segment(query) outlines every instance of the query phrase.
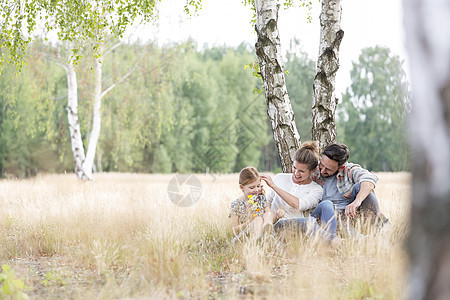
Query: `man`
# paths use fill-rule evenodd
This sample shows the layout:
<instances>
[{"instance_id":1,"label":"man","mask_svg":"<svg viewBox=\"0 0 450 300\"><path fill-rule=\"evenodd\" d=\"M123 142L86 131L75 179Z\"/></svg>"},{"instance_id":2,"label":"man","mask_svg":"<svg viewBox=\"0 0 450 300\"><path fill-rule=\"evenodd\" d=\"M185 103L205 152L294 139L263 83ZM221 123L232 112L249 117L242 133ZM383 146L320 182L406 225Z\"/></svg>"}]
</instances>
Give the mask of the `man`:
<instances>
[{"instance_id":1,"label":"man","mask_svg":"<svg viewBox=\"0 0 450 300\"><path fill-rule=\"evenodd\" d=\"M370 216L372 223L376 221L385 224L389 222L387 218L380 212L378 201L374 191L378 178L367 170L356 164L348 163L350 152L347 146L341 143L334 143L327 146L324 150L320 160L318 168L312 175L312 179L321 185L323 189L322 201L329 200L334 204L337 215L344 216L350 219L354 218L360 213Z\"/></svg>"}]
</instances>

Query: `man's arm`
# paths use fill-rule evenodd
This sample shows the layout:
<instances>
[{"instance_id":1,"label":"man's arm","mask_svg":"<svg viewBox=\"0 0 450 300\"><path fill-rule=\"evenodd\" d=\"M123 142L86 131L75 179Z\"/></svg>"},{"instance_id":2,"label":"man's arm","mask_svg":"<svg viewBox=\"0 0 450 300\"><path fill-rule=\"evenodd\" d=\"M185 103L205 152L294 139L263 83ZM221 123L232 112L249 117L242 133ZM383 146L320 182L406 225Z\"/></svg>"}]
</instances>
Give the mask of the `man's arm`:
<instances>
[{"instance_id":1,"label":"man's arm","mask_svg":"<svg viewBox=\"0 0 450 300\"><path fill-rule=\"evenodd\" d=\"M361 182L371 182L375 187L378 181L378 177L367 170L356 164L348 163L347 164L347 165L350 169L350 175L352 179L353 183Z\"/></svg>"},{"instance_id":2,"label":"man's arm","mask_svg":"<svg viewBox=\"0 0 450 300\"><path fill-rule=\"evenodd\" d=\"M356 216L356 212L359 207L360 207L362 203L373 190L375 186L372 182L368 181L364 181L360 182L360 190L358 194L356 196L353 202L346 206L345 211L345 215L348 217L352 218Z\"/></svg>"}]
</instances>

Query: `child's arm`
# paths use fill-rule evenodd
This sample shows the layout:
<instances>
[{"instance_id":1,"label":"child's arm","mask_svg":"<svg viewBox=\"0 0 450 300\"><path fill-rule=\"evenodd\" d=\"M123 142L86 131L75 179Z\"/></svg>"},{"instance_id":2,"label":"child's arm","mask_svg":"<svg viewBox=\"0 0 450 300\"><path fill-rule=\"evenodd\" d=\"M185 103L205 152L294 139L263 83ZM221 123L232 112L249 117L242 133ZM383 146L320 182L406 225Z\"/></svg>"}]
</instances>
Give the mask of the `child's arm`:
<instances>
[{"instance_id":1,"label":"child's arm","mask_svg":"<svg viewBox=\"0 0 450 300\"><path fill-rule=\"evenodd\" d=\"M249 219L245 222L243 223L239 223L239 218L238 216L233 214L232 216L231 214L231 227L234 235L237 235L246 228L251 221L251 219Z\"/></svg>"}]
</instances>

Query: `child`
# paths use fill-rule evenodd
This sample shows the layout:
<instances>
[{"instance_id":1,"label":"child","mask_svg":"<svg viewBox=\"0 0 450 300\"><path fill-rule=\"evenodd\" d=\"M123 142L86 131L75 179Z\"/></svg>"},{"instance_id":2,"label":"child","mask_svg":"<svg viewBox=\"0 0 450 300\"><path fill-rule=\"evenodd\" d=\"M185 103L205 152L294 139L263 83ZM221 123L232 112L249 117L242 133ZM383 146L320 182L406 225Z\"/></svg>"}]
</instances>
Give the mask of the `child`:
<instances>
[{"instance_id":1,"label":"child","mask_svg":"<svg viewBox=\"0 0 450 300\"><path fill-rule=\"evenodd\" d=\"M247 167L242 169L239 175L239 182L243 195L231 203L230 218L231 216L231 225L234 235L236 236L242 232L246 233L248 232L252 237L259 238L261 237L263 232L273 228L273 223L284 216L284 210L280 209L277 212L277 217L275 217L270 208L271 203L266 199L260 176L256 169L252 167Z\"/></svg>"}]
</instances>

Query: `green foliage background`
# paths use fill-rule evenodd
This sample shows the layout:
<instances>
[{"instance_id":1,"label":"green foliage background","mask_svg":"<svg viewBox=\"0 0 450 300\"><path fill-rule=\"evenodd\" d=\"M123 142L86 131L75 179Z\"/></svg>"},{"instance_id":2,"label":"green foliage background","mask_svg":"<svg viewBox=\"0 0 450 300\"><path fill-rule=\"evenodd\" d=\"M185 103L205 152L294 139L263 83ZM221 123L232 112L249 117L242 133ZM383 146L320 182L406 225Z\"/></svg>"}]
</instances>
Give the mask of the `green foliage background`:
<instances>
[{"instance_id":1,"label":"green foliage background","mask_svg":"<svg viewBox=\"0 0 450 300\"><path fill-rule=\"evenodd\" d=\"M351 85L343 96L343 100L338 113L338 138L348 145L351 151L350 159L371 170L380 171L404 171L410 168L409 148L407 143L406 124L411 105L411 98L405 72L402 67L403 63L399 57L391 54L389 48L377 47L363 49L357 61L353 63L351 74Z\"/></svg>"},{"instance_id":2,"label":"green foliage background","mask_svg":"<svg viewBox=\"0 0 450 300\"><path fill-rule=\"evenodd\" d=\"M153 44L132 43L122 45L103 58L103 89L119 81L122 76L132 69L132 74L102 99L102 127L96 153L95 165L96 171L141 172L167 173L174 172L236 172L249 164L261 170L276 172L281 171L267 116L264 94L254 94L255 89L261 89L261 81L243 67L256 60L253 47L243 44L234 48L226 47L200 48L192 40L182 44L160 47ZM69 56L63 52L36 39L29 47L22 72L17 75L13 66L4 67L0 82L0 176L28 177L41 172L72 172L73 165L66 111L67 99L67 80L65 70L55 62L56 54ZM353 160L373 170L408 170L407 150L403 128L408 109L408 95L405 91L406 83L399 58L391 57L388 49L372 48L365 51L352 72L352 85L344 96L339 109L338 138L350 146ZM311 140L312 85L315 73L315 64L302 50L299 41L292 41L286 55L287 85L302 141ZM92 53L85 52L77 67L80 124L84 142L87 146L92 121L93 89ZM368 99L369 93L372 104L358 105L357 99ZM116 41L106 40L105 51ZM362 69L373 80L369 83L362 73Z\"/></svg>"}]
</instances>

